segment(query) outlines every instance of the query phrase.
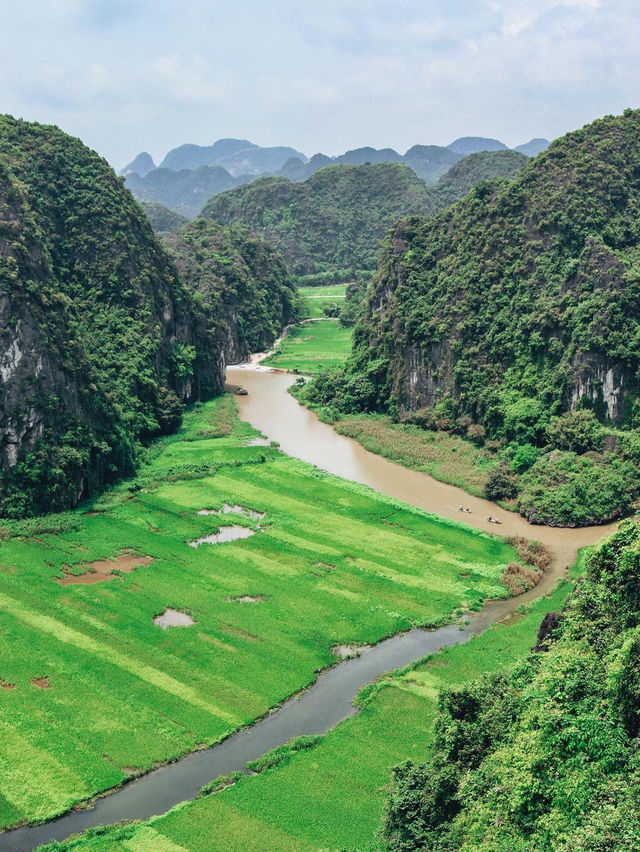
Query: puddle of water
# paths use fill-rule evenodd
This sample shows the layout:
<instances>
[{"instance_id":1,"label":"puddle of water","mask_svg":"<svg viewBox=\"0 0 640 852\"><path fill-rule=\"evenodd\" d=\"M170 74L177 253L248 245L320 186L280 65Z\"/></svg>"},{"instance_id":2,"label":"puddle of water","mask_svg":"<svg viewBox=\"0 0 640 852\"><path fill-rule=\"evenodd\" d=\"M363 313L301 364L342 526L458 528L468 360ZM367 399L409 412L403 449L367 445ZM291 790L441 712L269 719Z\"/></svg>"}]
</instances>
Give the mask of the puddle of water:
<instances>
[{"instance_id":1,"label":"puddle of water","mask_svg":"<svg viewBox=\"0 0 640 852\"><path fill-rule=\"evenodd\" d=\"M247 538L255 534L255 530L250 528L237 525L233 525L223 527L217 532L188 543L192 547L196 548L203 544L220 544Z\"/></svg>"},{"instance_id":2,"label":"puddle of water","mask_svg":"<svg viewBox=\"0 0 640 852\"><path fill-rule=\"evenodd\" d=\"M253 519L261 520L265 517L265 513L246 508L237 504L233 505L224 503L222 509L202 509L198 511L198 515L211 515L234 514L249 517Z\"/></svg>"},{"instance_id":3,"label":"puddle of water","mask_svg":"<svg viewBox=\"0 0 640 852\"><path fill-rule=\"evenodd\" d=\"M63 568L64 578L55 578L62 586L73 585L89 585L114 579L117 575L112 574L114 570L127 574L132 572L136 568L149 564L154 560L150 557L124 553L113 559L101 560L79 566L86 569L85 573L79 575L71 574L67 568Z\"/></svg>"},{"instance_id":4,"label":"puddle of water","mask_svg":"<svg viewBox=\"0 0 640 852\"><path fill-rule=\"evenodd\" d=\"M256 604L261 602L264 600L264 596L241 595L236 597L230 597L226 598L226 602L243 603Z\"/></svg>"},{"instance_id":5,"label":"puddle of water","mask_svg":"<svg viewBox=\"0 0 640 852\"><path fill-rule=\"evenodd\" d=\"M153 619L153 623L159 626L163 629L167 629L173 627L185 627L193 625L197 622L187 613L168 608L164 612Z\"/></svg>"}]
</instances>

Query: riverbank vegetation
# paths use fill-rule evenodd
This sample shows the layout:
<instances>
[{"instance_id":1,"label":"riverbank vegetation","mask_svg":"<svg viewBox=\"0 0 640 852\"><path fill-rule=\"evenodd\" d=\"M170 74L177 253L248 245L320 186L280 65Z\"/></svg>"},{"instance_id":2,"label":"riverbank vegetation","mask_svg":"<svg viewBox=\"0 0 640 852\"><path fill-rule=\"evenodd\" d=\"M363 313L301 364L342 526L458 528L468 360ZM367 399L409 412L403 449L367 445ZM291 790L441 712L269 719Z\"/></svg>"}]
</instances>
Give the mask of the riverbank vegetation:
<instances>
[{"instance_id":1,"label":"riverbank vegetation","mask_svg":"<svg viewBox=\"0 0 640 852\"><path fill-rule=\"evenodd\" d=\"M257 718L313 680L316 671L336 661L331 649L339 644L369 644L414 625L435 625L451 621L455 610L479 607L484 599L508 594L501 578L517 552L507 543L408 507L365 488L325 474L256 441L256 432L237 420L234 398L228 395L188 410L179 431L153 445L139 474L80 510L39 520L1 524L0 595L0 826L48 819L150 767L216 741ZM153 621L168 609L189 616L194 625L164 629ZM222 530L251 536L219 545L189 546Z\"/></svg>"},{"instance_id":2,"label":"riverbank vegetation","mask_svg":"<svg viewBox=\"0 0 640 852\"><path fill-rule=\"evenodd\" d=\"M629 110L622 117L608 117L558 140L521 170L514 180L480 183L464 199L433 218L413 217L399 221L387 236L364 316L355 328L353 350L344 368L319 376L301 397L340 416L364 412L386 413L395 419L407 418L427 429L456 435L500 453L486 495L512 501L531 522L580 526L624 516L639 493L637 374L640 305L637 210L640 199L638 132L640 112Z\"/></svg>"},{"instance_id":3,"label":"riverbank vegetation","mask_svg":"<svg viewBox=\"0 0 640 852\"><path fill-rule=\"evenodd\" d=\"M640 848L640 778L637 739L640 730L639 687L640 620L639 565L640 524L628 521L596 549L587 562L583 578L543 644L543 652L532 655L509 673L492 671L481 680L444 692L440 699L433 741L425 741L426 763L403 762L395 771L386 817L385 836L389 849L398 852L415 850L488 849L591 850Z\"/></svg>"}]
</instances>

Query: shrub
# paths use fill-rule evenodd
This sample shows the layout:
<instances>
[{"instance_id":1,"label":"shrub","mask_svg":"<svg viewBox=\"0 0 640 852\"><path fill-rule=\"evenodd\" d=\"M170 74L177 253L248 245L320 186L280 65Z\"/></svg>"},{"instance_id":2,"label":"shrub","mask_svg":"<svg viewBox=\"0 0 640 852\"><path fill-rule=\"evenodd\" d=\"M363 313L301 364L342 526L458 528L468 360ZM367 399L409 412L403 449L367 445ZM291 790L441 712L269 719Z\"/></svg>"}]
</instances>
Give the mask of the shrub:
<instances>
[{"instance_id":1,"label":"shrub","mask_svg":"<svg viewBox=\"0 0 640 852\"><path fill-rule=\"evenodd\" d=\"M510 499L516 497L518 490L518 483L515 475L509 466L504 463L500 463L493 468L490 473L485 490L487 498L491 500Z\"/></svg>"},{"instance_id":2,"label":"shrub","mask_svg":"<svg viewBox=\"0 0 640 852\"><path fill-rule=\"evenodd\" d=\"M604 436L604 430L592 411L587 409L582 409L574 411L570 411L558 417L552 419L548 428L548 437L552 446L562 450L571 451L580 454L588 451L600 449Z\"/></svg>"}]
</instances>

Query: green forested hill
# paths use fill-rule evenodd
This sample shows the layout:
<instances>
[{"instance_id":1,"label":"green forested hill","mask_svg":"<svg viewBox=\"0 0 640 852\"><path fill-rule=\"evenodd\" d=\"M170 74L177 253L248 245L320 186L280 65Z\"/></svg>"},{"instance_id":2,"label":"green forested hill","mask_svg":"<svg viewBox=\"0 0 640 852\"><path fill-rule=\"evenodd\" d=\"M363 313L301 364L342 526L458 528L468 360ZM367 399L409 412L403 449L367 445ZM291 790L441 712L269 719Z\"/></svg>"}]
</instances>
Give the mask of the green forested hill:
<instances>
[{"instance_id":1,"label":"green forested hill","mask_svg":"<svg viewBox=\"0 0 640 852\"><path fill-rule=\"evenodd\" d=\"M320 385L315 399L347 410L389 410L396 413L420 411L424 425L458 432L481 442L486 438L510 447L509 470L490 496L515 497L519 485L508 478L535 465L534 477L520 497L520 508L530 519L581 524L625 510L637 489L625 463L637 461L631 433L605 445L587 413L557 421L568 409L590 409L601 422L639 427L638 374L640 367L640 111L627 111L624 116L600 120L559 140L520 171L515 180L480 184L462 201L431 219L417 217L401 220L388 235L363 321L356 330L353 354L345 376Z\"/></svg>"},{"instance_id":2,"label":"green forested hill","mask_svg":"<svg viewBox=\"0 0 640 852\"><path fill-rule=\"evenodd\" d=\"M269 347L293 316L295 309L296 293L283 262L274 249L263 240L239 226L224 228L212 221L197 219L174 234L166 236L164 242L175 260L181 278L193 293L200 310L201 319L207 330L210 352L204 355L203 367L210 358L217 358L223 350L227 363L235 363L245 358L252 352L261 351ZM204 354L199 351L197 362Z\"/></svg>"},{"instance_id":3,"label":"green forested hill","mask_svg":"<svg viewBox=\"0 0 640 852\"><path fill-rule=\"evenodd\" d=\"M427 765L405 763L395 770L384 829L391 852L470 850L554 850L558 852L640 849L640 766L638 758L638 736L640 729L640 528L637 522L627 522L588 559L585 575L562 614L549 618L537 651L511 673L496 675L441 694L434 742Z\"/></svg>"},{"instance_id":4,"label":"green forested hill","mask_svg":"<svg viewBox=\"0 0 640 852\"><path fill-rule=\"evenodd\" d=\"M379 242L386 230L398 216L430 210L426 186L411 169L401 164L382 163L373 165L335 165L322 169L303 182L294 184L282 177L265 178L212 198L205 207L202 215L226 225L236 221L262 234L280 250L292 273L299 275L318 273L328 270L369 270L375 267Z\"/></svg>"},{"instance_id":5,"label":"green forested hill","mask_svg":"<svg viewBox=\"0 0 640 852\"><path fill-rule=\"evenodd\" d=\"M145 214L102 158L56 128L23 122L6 116L0 118L0 431L0 514L11 517L66 508L134 467L140 442L177 426L183 402L220 392L224 378L223 338L210 333L224 321L217 312L233 318L234 304L225 304L226 289L218 299L209 294L204 300L180 280L174 262L155 238ZM268 295L278 304L271 275L271 256L251 239L239 237L220 248L233 254L219 259L233 268L241 255L248 269L264 261Z\"/></svg>"},{"instance_id":6,"label":"green forested hill","mask_svg":"<svg viewBox=\"0 0 640 852\"><path fill-rule=\"evenodd\" d=\"M512 178L529 159L526 155L511 150L498 150L473 153L461 159L448 170L435 185L429 188L433 202L432 206L439 210L463 198L475 186L483 181L499 178Z\"/></svg>"},{"instance_id":7,"label":"green forested hill","mask_svg":"<svg viewBox=\"0 0 640 852\"><path fill-rule=\"evenodd\" d=\"M0 197L0 309L2 386L0 400L1 471L0 508L7 515L64 508L133 465L137 441L171 428L179 418L180 400L219 387L220 378L193 376L192 363L195 342L190 301L167 255L158 244L145 217L107 163L80 142L51 127L27 123L6 116L0 119L0 163L4 183Z\"/></svg>"},{"instance_id":8,"label":"green forested hill","mask_svg":"<svg viewBox=\"0 0 640 852\"><path fill-rule=\"evenodd\" d=\"M297 275L329 273L346 281L354 272L374 269L381 241L386 231L398 217L414 213L431 214L464 196L476 182L499 176L511 178L526 160L525 156L509 151L476 153L465 158L446 174L437 185L428 187L406 165L395 163L330 166L317 171L305 181L293 184L284 178L266 178L221 194L210 200L202 215L223 223L239 222L259 232L280 249L292 272Z\"/></svg>"}]
</instances>

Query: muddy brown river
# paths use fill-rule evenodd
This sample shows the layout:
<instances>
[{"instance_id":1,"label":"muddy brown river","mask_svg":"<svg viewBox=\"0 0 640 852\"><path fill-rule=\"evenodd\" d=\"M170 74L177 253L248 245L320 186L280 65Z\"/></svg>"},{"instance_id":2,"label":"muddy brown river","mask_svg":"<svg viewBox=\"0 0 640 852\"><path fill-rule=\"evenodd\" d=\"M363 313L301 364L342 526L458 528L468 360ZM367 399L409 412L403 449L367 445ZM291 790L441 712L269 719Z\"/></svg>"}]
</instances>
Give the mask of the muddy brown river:
<instances>
[{"instance_id":1,"label":"muddy brown river","mask_svg":"<svg viewBox=\"0 0 640 852\"><path fill-rule=\"evenodd\" d=\"M552 550L553 558L550 568L538 586L517 598L488 602L479 613L471 613L465 626L450 625L433 631L415 629L382 642L320 674L313 685L252 726L237 733L221 743L153 771L98 800L93 807L72 812L60 818L38 826L28 826L0 835L0 849L23 852L96 826L131 820L145 820L197 795L201 787L219 775L245 769L247 763L295 736L323 733L356 712L352 700L364 686L386 672L411 663L443 647L460 643L515 612L521 604L534 600L551 589L575 559L578 549L596 542L613 525L576 529L555 529L529 525L523 518L421 473L408 470L365 450L355 441L339 435L293 399L287 390L296 377L252 364L228 368L228 383L246 388L249 394L237 397L241 416L270 439L278 441L283 451L341 477L353 480L424 510L499 535L519 535L540 540ZM502 525L489 524L487 515L499 515ZM460 503L472 509L469 515L458 510Z\"/></svg>"}]
</instances>

